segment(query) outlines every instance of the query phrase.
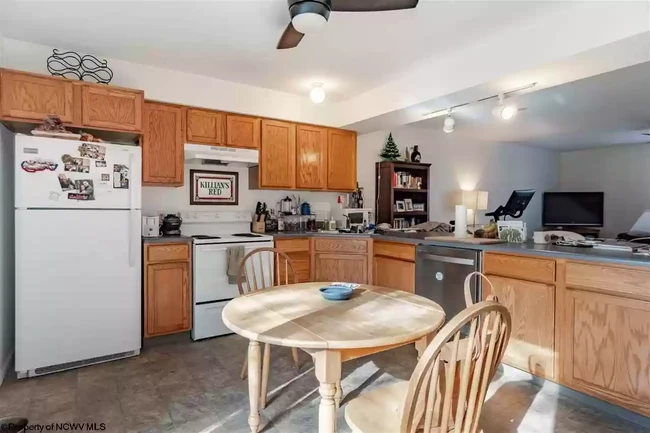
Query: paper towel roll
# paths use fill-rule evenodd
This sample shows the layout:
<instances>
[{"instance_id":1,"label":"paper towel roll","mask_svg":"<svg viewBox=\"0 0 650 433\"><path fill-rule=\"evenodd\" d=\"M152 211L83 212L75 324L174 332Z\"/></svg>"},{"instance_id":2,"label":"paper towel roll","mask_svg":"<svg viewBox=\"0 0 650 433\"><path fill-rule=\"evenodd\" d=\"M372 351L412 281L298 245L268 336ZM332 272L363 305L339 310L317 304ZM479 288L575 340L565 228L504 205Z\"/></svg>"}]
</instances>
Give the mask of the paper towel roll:
<instances>
[{"instance_id":1,"label":"paper towel roll","mask_svg":"<svg viewBox=\"0 0 650 433\"><path fill-rule=\"evenodd\" d=\"M466 206L462 205L455 205L455 238L467 238L467 210Z\"/></svg>"}]
</instances>

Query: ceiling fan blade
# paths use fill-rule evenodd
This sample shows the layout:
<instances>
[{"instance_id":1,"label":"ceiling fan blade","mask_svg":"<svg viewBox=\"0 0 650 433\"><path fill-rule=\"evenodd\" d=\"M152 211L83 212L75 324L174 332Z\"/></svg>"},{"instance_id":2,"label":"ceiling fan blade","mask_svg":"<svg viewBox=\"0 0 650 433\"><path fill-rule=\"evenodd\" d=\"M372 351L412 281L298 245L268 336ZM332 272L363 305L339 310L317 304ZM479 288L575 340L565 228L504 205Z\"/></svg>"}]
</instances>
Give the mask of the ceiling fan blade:
<instances>
[{"instance_id":1,"label":"ceiling fan blade","mask_svg":"<svg viewBox=\"0 0 650 433\"><path fill-rule=\"evenodd\" d=\"M286 49L295 48L300 42L304 36L304 34L297 31L294 27L292 23L290 22L284 31L277 45L277 49Z\"/></svg>"},{"instance_id":2,"label":"ceiling fan blade","mask_svg":"<svg viewBox=\"0 0 650 433\"><path fill-rule=\"evenodd\" d=\"M650 136L650 133L641 133L641 135Z\"/></svg>"},{"instance_id":3,"label":"ceiling fan blade","mask_svg":"<svg viewBox=\"0 0 650 433\"><path fill-rule=\"evenodd\" d=\"M409 9L415 8L417 5L419 0L331 0L331 10L339 12L364 12L387 11Z\"/></svg>"}]
</instances>

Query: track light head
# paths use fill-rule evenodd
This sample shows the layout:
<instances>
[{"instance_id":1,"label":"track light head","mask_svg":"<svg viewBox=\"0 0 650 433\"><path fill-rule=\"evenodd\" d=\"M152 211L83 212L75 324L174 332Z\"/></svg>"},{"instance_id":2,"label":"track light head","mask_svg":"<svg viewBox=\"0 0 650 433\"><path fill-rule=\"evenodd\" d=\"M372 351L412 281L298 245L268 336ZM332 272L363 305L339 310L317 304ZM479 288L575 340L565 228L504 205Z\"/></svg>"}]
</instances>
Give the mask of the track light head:
<instances>
[{"instance_id":1,"label":"track light head","mask_svg":"<svg viewBox=\"0 0 650 433\"><path fill-rule=\"evenodd\" d=\"M454 131L455 127L455 121L451 116L451 110L448 110L448 115L445 119L443 125L443 131L446 133L450 133Z\"/></svg>"}]
</instances>

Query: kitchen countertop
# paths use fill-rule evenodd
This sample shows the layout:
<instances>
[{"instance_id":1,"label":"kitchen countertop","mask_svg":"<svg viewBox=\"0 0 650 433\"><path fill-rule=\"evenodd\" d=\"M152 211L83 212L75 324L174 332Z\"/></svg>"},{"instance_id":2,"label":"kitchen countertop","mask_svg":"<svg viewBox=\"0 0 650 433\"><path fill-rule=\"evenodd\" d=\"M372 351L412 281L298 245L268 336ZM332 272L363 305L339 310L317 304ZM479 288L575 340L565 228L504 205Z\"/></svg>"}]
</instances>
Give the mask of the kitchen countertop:
<instances>
[{"instance_id":1,"label":"kitchen countertop","mask_svg":"<svg viewBox=\"0 0 650 433\"><path fill-rule=\"evenodd\" d=\"M370 237L377 240L408 243L419 245L428 245L484 251L488 251L497 253L528 254L559 259L570 259L586 261L604 262L634 266L650 266L650 256L634 255L629 252L621 252L589 248L567 247L548 244L544 245L535 244L531 241L523 244L510 243L481 245L425 239L425 237L438 236L442 234L429 232L423 233L393 233L386 235L364 233L360 234L356 233L349 234L343 233L308 232L302 233L283 233L269 234L277 238L326 237L357 237L366 238Z\"/></svg>"},{"instance_id":2,"label":"kitchen countertop","mask_svg":"<svg viewBox=\"0 0 650 433\"><path fill-rule=\"evenodd\" d=\"M192 241L192 238L189 236L185 236L181 235L179 236L164 236L152 238L147 238L143 237L142 239L144 244L163 243L187 243Z\"/></svg>"}]
</instances>

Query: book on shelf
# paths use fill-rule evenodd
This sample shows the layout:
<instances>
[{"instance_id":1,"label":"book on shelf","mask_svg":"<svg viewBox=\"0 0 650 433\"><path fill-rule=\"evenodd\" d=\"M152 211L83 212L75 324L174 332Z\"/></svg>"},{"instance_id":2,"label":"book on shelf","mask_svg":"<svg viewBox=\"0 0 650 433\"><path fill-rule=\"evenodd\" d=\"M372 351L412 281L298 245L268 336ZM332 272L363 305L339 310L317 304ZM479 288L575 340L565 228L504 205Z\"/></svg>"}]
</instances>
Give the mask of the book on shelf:
<instances>
[{"instance_id":1,"label":"book on shelf","mask_svg":"<svg viewBox=\"0 0 650 433\"><path fill-rule=\"evenodd\" d=\"M406 229L415 226L417 223L416 218L412 217L414 218L394 218L393 221L392 228L397 229Z\"/></svg>"},{"instance_id":2,"label":"book on shelf","mask_svg":"<svg viewBox=\"0 0 650 433\"><path fill-rule=\"evenodd\" d=\"M408 172L397 171L393 173L393 188L414 189L422 189L422 177L413 176Z\"/></svg>"}]
</instances>

